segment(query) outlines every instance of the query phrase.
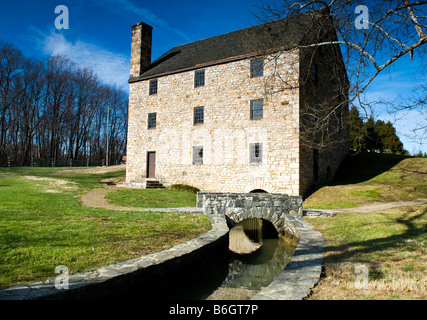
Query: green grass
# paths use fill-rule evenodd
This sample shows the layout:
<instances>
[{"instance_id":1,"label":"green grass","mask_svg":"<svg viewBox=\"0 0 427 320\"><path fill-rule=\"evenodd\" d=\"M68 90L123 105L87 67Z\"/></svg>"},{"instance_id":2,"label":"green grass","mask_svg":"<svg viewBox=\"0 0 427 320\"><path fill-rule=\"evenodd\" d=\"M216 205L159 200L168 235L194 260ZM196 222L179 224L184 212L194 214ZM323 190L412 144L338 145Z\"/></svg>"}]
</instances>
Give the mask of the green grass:
<instances>
[{"instance_id":1,"label":"green grass","mask_svg":"<svg viewBox=\"0 0 427 320\"><path fill-rule=\"evenodd\" d=\"M381 194L379 190L376 188L369 188L362 190L358 190L351 192L351 196L354 197L362 197L370 199L377 200L381 198Z\"/></svg>"},{"instance_id":2,"label":"green grass","mask_svg":"<svg viewBox=\"0 0 427 320\"><path fill-rule=\"evenodd\" d=\"M64 168L0 168L0 288L42 281L57 276L54 272L56 265L66 265L72 274L89 270L113 263L160 251L193 238L210 229L208 217L185 214L118 211L85 207L81 205L79 198L83 192L96 188L102 188L101 180L125 175L123 171L104 174L61 173ZM36 179L49 178L54 180L33 180Z\"/></svg>"},{"instance_id":3,"label":"green grass","mask_svg":"<svg viewBox=\"0 0 427 320\"><path fill-rule=\"evenodd\" d=\"M339 169L333 182L319 187L304 200L304 207L309 208L322 208L326 209L339 208L351 208L374 202L385 202L399 200L423 199L427 198L427 158L414 158L401 156L371 153L362 153L354 156L348 156Z\"/></svg>"},{"instance_id":4,"label":"green grass","mask_svg":"<svg viewBox=\"0 0 427 320\"><path fill-rule=\"evenodd\" d=\"M184 191L193 193L197 194L197 192L200 192L200 189L189 185L181 184L174 184L169 187L170 190L180 191Z\"/></svg>"},{"instance_id":5,"label":"green grass","mask_svg":"<svg viewBox=\"0 0 427 320\"><path fill-rule=\"evenodd\" d=\"M309 219L309 223L321 232L326 242L324 268L324 276L313 291L311 299L424 299L427 295L427 279L426 275L427 259L427 205L407 205L409 206L368 213L357 213L357 208L351 213L339 213L335 218L321 219ZM427 199L427 159L370 153L349 157L344 161L333 182L327 185L318 187L304 202L305 207L332 209L353 208L375 202L399 201L417 199ZM368 289L356 289L355 284L357 277L355 269L359 264L368 267Z\"/></svg>"},{"instance_id":6,"label":"green grass","mask_svg":"<svg viewBox=\"0 0 427 320\"><path fill-rule=\"evenodd\" d=\"M324 267L326 276L315 289L312 299L424 299L427 293L427 279L426 275L427 257L427 205L419 205L366 214L352 213L343 213L332 219L310 219L309 223L322 233L326 242ZM356 278L355 267L361 264L365 265L369 270L367 291L355 289L354 284Z\"/></svg>"},{"instance_id":7,"label":"green grass","mask_svg":"<svg viewBox=\"0 0 427 320\"><path fill-rule=\"evenodd\" d=\"M116 205L128 207L151 208L164 208L187 207L196 207L196 194L192 192L163 189L125 189L121 190L117 190L109 192L104 197L111 203Z\"/></svg>"}]
</instances>

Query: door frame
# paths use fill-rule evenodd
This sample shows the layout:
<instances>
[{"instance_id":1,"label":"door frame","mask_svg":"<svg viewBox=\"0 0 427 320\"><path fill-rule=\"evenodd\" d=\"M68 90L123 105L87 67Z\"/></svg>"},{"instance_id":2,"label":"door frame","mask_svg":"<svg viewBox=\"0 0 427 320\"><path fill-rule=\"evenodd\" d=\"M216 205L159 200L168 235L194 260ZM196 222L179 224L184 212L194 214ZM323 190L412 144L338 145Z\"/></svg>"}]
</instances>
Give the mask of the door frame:
<instances>
[{"instance_id":1,"label":"door frame","mask_svg":"<svg viewBox=\"0 0 427 320\"><path fill-rule=\"evenodd\" d=\"M154 154L154 168L153 177L151 177L151 178L155 178L156 168L156 163L157 159L156 151L149 151L147 152L146 165L146 178L150 178L150 159L150 154Z\"/></svg>"}]
</instances>

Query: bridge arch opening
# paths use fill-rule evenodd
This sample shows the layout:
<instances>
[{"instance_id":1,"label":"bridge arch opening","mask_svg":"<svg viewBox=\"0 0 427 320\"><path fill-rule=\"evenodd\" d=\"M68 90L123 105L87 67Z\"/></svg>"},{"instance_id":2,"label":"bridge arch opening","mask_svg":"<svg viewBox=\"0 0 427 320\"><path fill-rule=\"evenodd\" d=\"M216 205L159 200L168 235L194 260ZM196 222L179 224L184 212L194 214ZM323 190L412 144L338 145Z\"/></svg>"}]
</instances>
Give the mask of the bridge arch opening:
<instances>
[{"instance_id":1,"label":"bridge arch opening","mask_svg":"<svg viewBox=\"0 0 427 320\"><path fill-rule=\"evenodd\" d=\"M256 251L261 248L264 242L264 239L279 239L279 234L274 225L269 221L264 219L258 218L248 218L241 221L231 228L229 236L229 248L232 252L240 254L247 254L252 253Z\"/></svg>"},{"instance_id":2,"label":"bridge arch opening","mask_svg":"<svg viewBox=\"0 0 427 320\"><path fill-rule=\"evenodd\" d=\"M268 193L268 192L262 189L255 189L249 192L250 193Z\"/></svg>"}]
</instances>

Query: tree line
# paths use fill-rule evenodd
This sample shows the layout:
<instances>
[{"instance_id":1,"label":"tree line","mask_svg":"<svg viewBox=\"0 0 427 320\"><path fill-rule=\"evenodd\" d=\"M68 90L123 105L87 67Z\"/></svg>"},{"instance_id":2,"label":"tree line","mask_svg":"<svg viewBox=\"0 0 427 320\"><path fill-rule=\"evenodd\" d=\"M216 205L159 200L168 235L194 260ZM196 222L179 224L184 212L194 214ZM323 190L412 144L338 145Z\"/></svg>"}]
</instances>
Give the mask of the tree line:
<instances>
[{"instance_id":1,"label":"tree line","mask_svg":"<svg viewBox=\"0 0 427 320\"><path fill-rule=\"evenodd\" d=\"M96 165L118 163L126 152L128 98L125 91L116 87L103 84L91 68L77 66L64 56L54 56L41 60L24 57L22 52L11 44L0 42L0 166L10 165L19 166L35 165L33 166Z\"/></svg>"},{"instance_id":2,"label":"tree line","mask_svg":"<svg viewBox=\"0 0 427 320\"><path fill-rule=\"evenodd\" d=\"M404 150L403 145L396 133L396 131L393 125L390 121L385 122L381 120L375 120L371 115L365 122L360 116L359 112L355 106L352 106L349 113L349 125L350 129L349 132L350 148L354 151L365 151L387 153L403 155L409 155L408 151Z\"/></svg>"}]
</instances>

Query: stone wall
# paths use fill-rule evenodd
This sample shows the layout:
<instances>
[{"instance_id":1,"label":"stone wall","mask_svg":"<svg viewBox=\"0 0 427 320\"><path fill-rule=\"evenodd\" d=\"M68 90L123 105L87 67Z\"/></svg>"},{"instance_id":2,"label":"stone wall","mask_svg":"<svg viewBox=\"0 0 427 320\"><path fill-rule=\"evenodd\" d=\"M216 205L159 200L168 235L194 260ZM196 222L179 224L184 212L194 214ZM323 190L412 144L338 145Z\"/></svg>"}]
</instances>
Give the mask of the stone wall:
<instances>
[{"instance_id":1,"label":"stone wall","mask_svg":"<svg viewBox=\"0 0 427 320\"><path fill-rule=\"evenodd\" d=\"M331 180L348 150L348 82L339 46L326 46L294 50L264 56L264 74L260 77L251 78L250 65L252 57L233 57L225 61L215 61L206 66L200 66L155 77L145 77L135 81L147 60L147 48L151 48L151 31L144 23L133 27L132 59L129 107L127 159L127 186L143 183L147 176L147 152L156 152L156 178L165 186L176 184L188 184L208 192L248 192L259 189L272 193L303 195L315 184ZM253 120L250 116L251 100L263 99L263 118ZM253 142L262 144L262 163L250 163L250 146ZM205 70L205 86L195 88L195 72L197 68ZM204 124L194 124L194 108L204 106ZM193 147L203 147L203 163L193 164ZM148 113L156 113L156 128L148 129ZM157 94L149 95L149 81L157 78ZM332 29L321 35L322 40L336 36ZM313 80L313 63L317 66L316 81ZM314 154L318 154L318 171L314 163ZM313 105L317 106L315 122L313 115Z\"/></svg>"},{"instance_id":2,"label":"stone wall","mask_svg":"<svg viewBox=\"0 0 427 320\"><path fill-rule=\"evenodd\" d=\"M194 88L194 70L169 75L158 78L158 94L149 95L149 79L130 83L130 90L127 159L127 183L143 181L147 175L147 152L156 151L156 178L165 186L178 183L192 185L204 191L217 192L249 192L255 189L261 189L270 192L298 195L300 190L299 181L299 97L297 86L298 79L298 53L294 51L281 54L278 59L266 59L263 77L250 78L250 59L246 59L205 67L205 86ZM250 115L251 100L264 99L262 119L251 120ZM262 163L250 163L250 143L262 143ZM204 124L193 125L194 107L204 106ZM193 150L194 146L203 146L203 164L193 164ZM148 129L148 113L157 113L156 129ZM282 80L295 85L284 90ZM282 76L278 81L277 73Z\"/></svg>"},{"instance_id":3,"label":"stone wall","mask_svg":"<svg viewBox=\"0 0 427 320\"><path fill-rule=\"evenodd\" d=\"M299 163L300 171L300 194L303 195L310 189L312 185L327 182L332 179L349 149L348 100L348 93L349 85L339 46L326 45L321 47L301 49L300 60L300 155ZM320 36L322 41L331 40L337 40L335 31L330 30ZM314 156L317 152L317 172L315 175ZM316 66L315 75L312 65Z\"/></svg>"},{"instance_id":4,"label":"stone wall","mask_svg":"<svg viewBox=\"0 0 427 320\"><path fill-rule=\"evenodd\" d=\"M199 193L197 202L203 206L204 213L213 216L227 216L230 227L248 218L260 218L271 222L275 227L281 237L294 244L297 243L300 237L297 230L292 223L289 222L288 216L303 216L302 201L302 196L289 196L285 194L253 193Z\"/></svg>"}]
</instances>

